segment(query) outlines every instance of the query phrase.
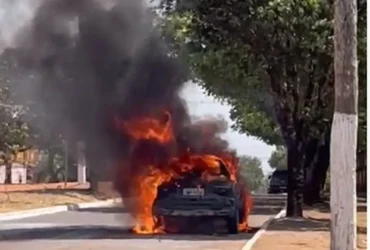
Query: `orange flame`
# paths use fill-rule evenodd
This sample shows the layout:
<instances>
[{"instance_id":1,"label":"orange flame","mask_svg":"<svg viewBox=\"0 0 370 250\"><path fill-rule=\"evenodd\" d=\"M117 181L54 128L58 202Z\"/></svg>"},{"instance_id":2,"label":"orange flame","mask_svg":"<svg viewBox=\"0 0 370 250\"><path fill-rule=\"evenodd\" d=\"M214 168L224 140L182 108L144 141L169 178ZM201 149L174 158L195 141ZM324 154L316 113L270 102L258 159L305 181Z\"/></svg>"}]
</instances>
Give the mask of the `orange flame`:
<instances>
[{"instance_id":1,"label":"orange flame","mask_svg":"<svg viewBox=\"0 0 370 250\"><path fill-rule=\"evenodd\" d=\"M134 216L136 220L136 224L133 229L134 233L143 234L164 233L163 228L157 225L157 220L152 213L152 207L157 194L157 188L165 182L169 182L174 178L189 171L198 170L202 170L202 179L207 180L211 175L220 173L219 161L224 163L232 181L237 182L236 176L238 161L231 153L226 152L219 155L202 155L192 154L188 150L181 155L167 160L166 166L159 166L158 163L149 164L145 163L140 163L140 159L135 159L136 164L141 164L141 166L132 166L135 168L145 170L138 174L131 180L130 193L135 199L135 207ZM120 131L135 141L150 140L164 146L174 142L174 137L171 120L171 116L167 111L163 120L146 117L132 119L128 121L123 121L116 117L115 124ZM239 226L239 230L244 231L247 227L247 221L252 202L250 197L246 191L243 199L247 210L242 222Z\"/></svg>"},{"instance_id":2,"label":"orange flame","mask_svg":"<svg viewBox=\"0 0 370 250\"><path fill-rule=\"evenodd\" d=\"M166 111L164 121L160 121L159 119L154 119L146 117L140 118L135 118L127 122L121 121L117 116L115 120L117 128L123 128L123 132L128 133L133 139L138 140L155 140L160 144L164 144L169 142L173 140L173 133L171 123L171 118L170 114Z\"/></svg>"},{"instance_id":3,"label":"orange flame","mask_svg":"<svg viewBox=\"0 0 370 250\"><path fill-rule=\"evenodd\" d=\"M159 170L149 166L150 175L146 175L138 176L134 181L134 190L135 194L138 198L136 205L137 208L135 216L137 223L132 230L136 233L145 234L160 233L162 230L156 227L155 223L155 219L152 213L152 206L157 194L157 189L162 183L171 179L171 174L165 174Z\"/></svg>"}]
</instances>

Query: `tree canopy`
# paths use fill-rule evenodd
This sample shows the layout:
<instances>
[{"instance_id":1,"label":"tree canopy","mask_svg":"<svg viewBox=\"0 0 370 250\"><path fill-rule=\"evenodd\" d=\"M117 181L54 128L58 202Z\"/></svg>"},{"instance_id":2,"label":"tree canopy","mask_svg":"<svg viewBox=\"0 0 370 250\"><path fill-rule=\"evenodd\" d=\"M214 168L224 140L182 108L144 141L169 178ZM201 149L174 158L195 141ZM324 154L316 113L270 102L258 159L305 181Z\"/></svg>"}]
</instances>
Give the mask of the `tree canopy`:
<instances>
[{"instance_id":1,"label":"tree canopy","mask_svg":"<svg viewBox=\"0 0 370 250\"><path fill-rule=\"evenodd\" d=\"M320 137L330 129L333 106L332 23L333 16L331 2L316 0L295 1L291 0L276 1L201 1L182 0L178 2L176 10L168 12L164 31L176 51L186 58L193 70L195 80L212 95L232 105L231 117L235 122L234 127L241 132L255 136L270 144L282 144L281 135L277 118L304 123L307 134ZM359 54L366 55L366 1L359 1ZM360 74L362 90L365 90L366 76L366 58L360 56ZM361 101L360 124L366 123L365 102ZM366 91L361 91L359 98L366 101ZM278 117L279 110L286 114L291 113L288 117ZM171 6L174 1L164 1ZM361 133L365 131L362 125Z\"/></svg>"},{"instance_id":2,"label":"tree canopy","mask_svg":"<svg viewBox=\"0 0 370 250\"><path fill-rule=\"evenodd\" d=\"M2 130L6 135L12 137L5 140L14 145L17 144L21 144L24 146L28 146L32 145L41 149L46 149L52 145L60 145L63 139L61 131L57 131L55 125L58 121L49 113L45 113L38 103L41 95L30 98L33 94L25 95L24 90L20 91L21 87L27 89L31 87L27 86L21 86L24 82L33 80L31 77L19 72L18 63L15 62L13 56L13 50L5 50L0 56L0 108L3 109L8 118L1 119L3 122L4 129ZM1 138L7 138L5 135Z\"/></svg>"},{"instance_id":3,"label":"tree canopy","mask_svg":"<svg viewBox=\"0 0 370 250\"><path fill-rule=\"evenodd\" d=\"M26 146L29 138L30 138L30 129L27 123L22 119L25 112L27 112L27 108L23 106L16 104L14 98L15 93L12 90L11 81L9 76L10 66L6 60L0 60L0 139L0 150L2 153L9 154L16 150L20 149Z\"/></svg>"},{"instance_id":4,"label":"tree canopy","mask_svg":"<svg viewBox=\"0 0 370 250\"><path fill-rule=\"evenodd\" d=\"M287 168L287 154L286 149L282 146L278 146L271 154L270 158L269 158L268 162L271 168L278 170L286 170Z\"/></svg>"},{"instance_id":5,"label":"tree canopy","mask_svg":"<svg viewBox=\"0 0 370 250\"><path fill-rule=\"evenodd\" d=\"M19 75L17 64L12 58L12 54L9 50L5 50L0 56L0 145L0 149L2 161L7 165L7 173L6 182L10 182L11 174L10 168L11 162L11 156L20 151L26 150L33 147L39 150L47 150L50 161L48 174L53 174L55 164L52 162L55 154L54 149L57 146L59 151L63 141L60 131L57 131L54 125L54 131L49 125L46 130L47 121L52 119L49 115L45 113L40 109L35 107L37 100L26 99L19 88L24 86L19 86L18 82L23 84L26 80L22 81L26 75ZM53 151L51 156L50 151Z\"/></svg>"},{"instance_id":6,"label":"tree canopy","mask_svg":"<svg viewBox=\"0 0 370 250\"><path fill-rule=\"evenodd\" d=\"M262 184L264 176L261 166L261 160L256 157L246 156L242 156L239 158L240 174L241 176L246 182L250 191L256 191Z\"/></svg>"}]
</instances>

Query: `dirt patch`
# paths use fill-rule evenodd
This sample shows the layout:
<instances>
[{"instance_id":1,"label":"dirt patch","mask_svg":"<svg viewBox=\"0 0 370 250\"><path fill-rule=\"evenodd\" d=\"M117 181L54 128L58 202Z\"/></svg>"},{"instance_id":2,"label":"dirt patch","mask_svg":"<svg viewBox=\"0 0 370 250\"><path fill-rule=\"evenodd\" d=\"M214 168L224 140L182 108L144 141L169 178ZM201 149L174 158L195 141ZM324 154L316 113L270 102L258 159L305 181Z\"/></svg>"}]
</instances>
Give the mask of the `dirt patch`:
<instances>
[{"instance_id":1,"label":"dirt patch","mask_svg":"<svg viewBox=\"0 0 370 250\"><path fill-rule=\"evenodd\" d=\"M291 250L325 250L330 249L329 238L331 233L327 232L294 232L288 231L276 233L276 232L269 231L258 240L252 249L255 250L274 250L278 249Z\"/></svg>"},{"instance_id":2,"label":"dirt patch","mask_svg":"<svg viewBox=\"0 0 370 250\"><path fill-rule=\"evenodd\" d=\"M292 250L325 250L330 249L330 210L328 204L321 204L314 207L306 207L304 213L304 219L291 219L285 218L271 222L267 232L259 239L253 247L252 250L273 250L277 249ZM357 239L357 245L359 250L366 249L366 235L367 231L366 218L366 204L358 204L357 221L357 230L358 234Z\"/></svg>"},{"instance_id":3,"label":"dirt patch","mask_svg":"<svg viewBox=\"0 0 370 250\"><path fill-rule=\"evenodd\" d=\"M359 249L367 249L366 239L367 233L367 212L360 211L362 212L357 212L357 232L358 234L357 239L358 237L357 241Z\"/></svg>"},{"instance_id":4,"label":"dirt patch","mask_svg":"<svg viewBox=\"0 0 370 250\"><path fill-rule=\"evenodd\" d=\"M61 205L72 204L87 202L92 202L106 199L111 198L104 195L100 195L89 191L82 190L78 191L74 190L44 190L42 191L13 192L6 193L4 192L0 192L0 213L38 208Z\"/></svg>"}]
</instances>

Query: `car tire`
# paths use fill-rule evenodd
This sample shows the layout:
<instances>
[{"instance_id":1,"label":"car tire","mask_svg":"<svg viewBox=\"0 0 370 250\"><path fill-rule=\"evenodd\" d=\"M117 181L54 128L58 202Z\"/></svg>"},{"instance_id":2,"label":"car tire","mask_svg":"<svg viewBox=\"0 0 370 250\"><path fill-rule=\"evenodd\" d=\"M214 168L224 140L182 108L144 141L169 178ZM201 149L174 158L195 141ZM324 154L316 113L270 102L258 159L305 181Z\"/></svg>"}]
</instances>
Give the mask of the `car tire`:
<instances>
[{"instance_id":1,"label":"car tire","mask_svg":"<svg viewBox=\"0 0 370 250\"><path fill-rule=\"evenodd\" d=\"M227 225L228 233L231 234L238 234L239 217L239 212L237 209L236 211L233 215L228 217L227 220Z\"/></svg>"}]
</instances>

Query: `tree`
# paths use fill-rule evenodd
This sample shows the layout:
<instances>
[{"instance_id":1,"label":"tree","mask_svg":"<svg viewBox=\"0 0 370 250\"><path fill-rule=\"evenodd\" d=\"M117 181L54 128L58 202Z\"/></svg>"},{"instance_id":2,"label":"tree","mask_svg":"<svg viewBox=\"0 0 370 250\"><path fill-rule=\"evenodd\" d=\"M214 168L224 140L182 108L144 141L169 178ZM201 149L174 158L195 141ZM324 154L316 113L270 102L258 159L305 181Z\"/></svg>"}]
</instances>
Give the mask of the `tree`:
<instances>
[{"instance_id":1,"label":"tree","mask_svg":"<svg viewBox=\"0 0 370 250\"><path fill-rule=\"evenodd\" d=\"M294 1L290 0L276 1L189 1L178 1L177 9L167 15L167 22L164 29L170 38L170 42L179 55L187 59L200 84L212 94L227 102L233 106L232 117L236 122L236 128L243 132L256 136L269 143L274 142L283 143L287 146L289 175L288 216L302 216L303 183L310 183L306 193L312 202L319 193L321 183L324 182L329 163L330 133L334 100L333 81L332 32L332 4L326 1ZM269 105L260 105L266 101ZM366 72L365 66L361 72ZM367 4L362 1L362 6Z\"/></svg>"},{"instance_id":2,"label":"tree","mask_svg":"<svg viewBox=\"0 0 370 250\"><path fill-rule=\"evenodd\" d=\"M261 161L256 157L247 156L243 156L239 158L240 174L241 176L246 182L250 191L255 191L264 183L262 183L264 176L263 172L261 168Z\"/></svg>"},{"instance_id":3,"label":"tree","mask_svg":"<svg viewBox=\"0 0 370 250\"><path fill-rule=\"evenodd\" d=\"M30 129L27 123L22 119L27 110L26 107L18 105L14 102L14 93L11 88L11 82L8 74L10 70L9 64L4 60L0 60L0 151L2 163L6 166L6 174L5 183L11 183L11 171L12 157L20 150L24 150L29 146L27 142L30 137Z\"/></svg>"},{"instance_id":4,"label":"tree","mask_svg":"<svg viewBox=\"0 0 370 250\"><path fill-rule=\"evenodd\" d=\"M48 150L49 163L46 175L48 179L55 179L57 174L55 168L54 159L57 153L55 148L62 144L63 138L59 132L50 128L54 126L50 125L46 128L48 123L53 120L51 116L43 112L39 105L37 108L37 100L33 99L25 98L26 96L18 88L30 88L27 86L20 86L19 82L23 83L32 80L26 75L21 73L14 56L15 51L7 49L0 56L0 139L0 148L3 160L7 166L7 182L10 182L11 174L11 155L14 155L17 151L26 149L32 147L36 147L40 150ZM24 81L19 81L20 77Z\"/></svg>"},{"instance_id":5,"label":"tree","mask_svg":"<svg viewBox=\"0 0 370 250\"><path fill-rule=\"evenodd\" d=\"M275 151L272 152L268 162L271 168L279 170L282 170L287 169L287 160L286 149L282 146L278 146Z\"/></svg>"},{"instance_id":6,"label":"tree","mask_svg":"<svg viewBox=\"0 0 370 250\"><path fill-rule=\"evenodd\" d=\"M357 202L356 193L356 155L358 124L358 84L357 39L357 4L355 0L336 0L335 5L334 34L335 87L335 109L332 128L331 143L331 156L330 160L331 166L330 179L331 191L331 250L344 250L357 249L356 245L356 206Z\"/></svg>"},{"instance_id":7,"label":"tree","mask_svg":"<svg viewBox=\"0 0 370 250\"><path fill-rule=\"evenodd\" d=\"M330 102L331 88L330 84L332 77L330 47L330 25L328 4L314 1L229 1L209 2L201 1L193 4L190 11L191 24L186 38L191 37L188 47L190 60L194 70L204 82L204 86L216 95L221 92L224 98L236 101L242 108L244 103L240 101L241 97L251 100L271 100L271 117L263 121L276 121L280 128L280 132L288 152L288 168L289 174L287 216L302 216L304 165L304 156L308 146L307 141L314 136L319 138L323 136L321 132L330 129ZM203 75L214 77L209 82ZM262 110L258 105L249 105L258 110ZM265 93L265 96L258 95L255 91ZM230 88L229 83L233 82L234 88Z\"/></svg>"},{"instance_id":8,"label":"tree","mask_svg":"<svg viewBox=\"0 0 370 250\"><path fill-rule=\"evenodd\" d=\"M366 157L367 147L367 80L367 69L366 71L367 63L367 50L366 52L367 44L367 35L366 37L367 29L367 2L363 0L359 0L358 3L358 14L357 31L358 35L357 40L358 45L357 48L358 54L358 81L358 85L359 89L358 98L358 132L357 143L358 141L357 150L357 155L359 158Z\"/></svg>"}]
</instances>

